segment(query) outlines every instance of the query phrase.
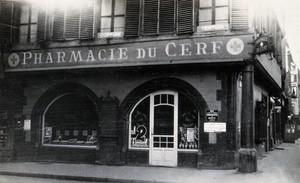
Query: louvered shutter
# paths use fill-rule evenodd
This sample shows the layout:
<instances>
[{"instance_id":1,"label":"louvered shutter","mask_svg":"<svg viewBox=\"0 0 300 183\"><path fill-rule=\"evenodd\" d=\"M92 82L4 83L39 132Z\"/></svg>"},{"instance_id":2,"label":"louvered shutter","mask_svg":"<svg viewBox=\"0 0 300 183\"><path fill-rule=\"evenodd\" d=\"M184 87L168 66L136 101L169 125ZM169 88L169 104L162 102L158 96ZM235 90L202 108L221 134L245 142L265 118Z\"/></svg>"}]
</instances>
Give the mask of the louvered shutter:
<instances>
[{"instance_id":1,"label":"louvered shutter","mask_svg":"<svg viewBox=\"0 0 300 183\"><path fill-rule=\"evenodd\" d=\"M232 0L231 3L231 28L234 30L245 30L249 28L248 23L248 4L247 0Z\"/></svg>"},{"instance_id":2,"label":"louvered shutter","mask_svg":"<svg viewBox=\"0 0 300 183\"><path fill-rule=\"evenodd\" d=\"M175 29L175 0L160 0L159 18L159 32L162 33L173 33Z\"/></svg>"},{"instance_id":3,"label":"louvered shutter","mask_svg":"<svg viewBox=\"0 0 300 183\"><path fill-rule=\"evenodd\" d=\"M95 8L94 4L94 0L90 0L88 1L84 1L82 8L81 18L80 33L80 38L82 39L86 39L93 38L94 36L94 8Z\"/></svg>"},{"instance_id":4,"label":"louvered shutter","mask_svg":"<svg viewBox=\"0 0 300 183\"><path fill-rule=\"evenodd\" d=\"M140 0L127 0L126 3L126 7L125 24L125 29L124 36L139 36L140 20L140 7L141 3Z\"/></svg>"},{"instance_id":5,"label":"louvered shutter","mask_svg":"<svg viewBox=\"0 0 300 183\"><path fill-rule=\"evenodd\" d=\"M78 6L69 6L67 9L66 15L65 30L65 39L78 39L79 37L79 33L80 15L80 7Z\"/></svg>"},{"instance_id":6,"label":"louvered shutter","mask_svg":"<svg viewBox=\"0 0 300 183\"><path fill-rule=\"evenodd\" d=\"M143 19L143 34L146 35L157 35L158 33L158 0L144 0L144 4Z\"/></svg>"},{"instance_id":7,"label":"louvered shutter","mask_svg":"<svg viewBox=\"0 0 300 183\"><path fill-rule=\"evenodd\" d=\"M64 39L64 35L65 19L65 10L62 8L58 8L58 7L54 10L53 21L53 33L52 40L56 41L57 40L62 40Z\"/></svg>"},{"instance_id":8,"label":"louvered shutter","mask_svg":"<svg viewBox=\"0 0 300 183\"><path fill-rule=\"evenodd\" d=\"M194 29L193 26L194 26L193 21L194 12L193 11L193 0L178 0L177 8L178 6L177 15L177 34L179 34L192 33Z\"/></svg>"},{"instance_id":9,"label":"louvered shutter","mask_svg":"<svg viewBox=\"0 0 300 183\"><path fill-rule=\"evenodd\" d=\"M11 2L1 2L0 5L0 45L1 47L5 46L4 47L12 42L12 21L13 7L13 3Z\"/></svg>"},{"instance_id":10,"label":"louvered shutter","mask_svg":"<svg viewBox=\"0 0 300 183\"><path fill-rule=\"evenodd\" d=\"M42 6L39 6L38 14L37 27L37 41L40 42L44 41L46 40L47 22L46 24L47 20L47 11L46 7L41 5Z\"/></svg>"}]
</instances>

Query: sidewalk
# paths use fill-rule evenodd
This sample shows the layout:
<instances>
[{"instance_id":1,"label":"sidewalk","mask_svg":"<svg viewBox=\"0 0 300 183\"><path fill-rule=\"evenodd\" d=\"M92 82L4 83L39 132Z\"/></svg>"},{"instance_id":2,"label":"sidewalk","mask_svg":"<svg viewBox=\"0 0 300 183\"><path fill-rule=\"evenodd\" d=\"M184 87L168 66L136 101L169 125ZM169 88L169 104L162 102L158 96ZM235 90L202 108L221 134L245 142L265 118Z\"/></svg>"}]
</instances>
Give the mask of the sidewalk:
<instances>
[{"instance_id":1,"label":"sidewalk","mask_svg":"<svg viewBox=\"0 0 300 183\"><path fill-rule=\"evenodd\" d=\"M83 164L46 163L36 162L10 162L0 163L0 174L5 175L11 175L60 179L69 180L81 180L89 182L105 181L112 182L129 182L133 183L154 182L172 182L191 183L195 182L199 183L203 182L208 183L216 183L220 182L225 183L239 182L248 183L263 183L267 182L272 183L288 183L299 182L300 178L300 166L298 169L290 168L291 163L297 163L293 157L294 156L299 156L300 148L300 144L281 144L279 148L266 154L266 157L258 159L258 172L247 174L239 173L235 170L202 170L191 168L175 168L153 167L116 166L106 166ZM297 165L298 167L300 162L299 160Z\"/></svg>"}]
</instances>

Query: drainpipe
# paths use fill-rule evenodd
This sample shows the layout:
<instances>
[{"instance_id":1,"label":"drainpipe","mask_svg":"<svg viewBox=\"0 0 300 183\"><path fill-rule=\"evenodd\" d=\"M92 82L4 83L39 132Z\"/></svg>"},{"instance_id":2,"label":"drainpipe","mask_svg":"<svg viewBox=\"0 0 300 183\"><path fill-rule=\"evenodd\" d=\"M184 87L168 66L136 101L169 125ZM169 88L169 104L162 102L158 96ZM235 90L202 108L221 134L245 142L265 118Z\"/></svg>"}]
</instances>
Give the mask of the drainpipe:
<instances>
[{"instance_id":1,"label":"drainpipe","mask_svg":"<svg viewBox=\"0 0 300 183\"><path fill-rule=\"evenodd\" d=\"M239 151L239 162L238 171L248 173L257 171L257 158L256 151L254 147L254 110L253 99L254 77L254 68L253 61L248 61L245 66L242 72L242 101L241 124L241 147Z\"/></svg>"}]
</instances>

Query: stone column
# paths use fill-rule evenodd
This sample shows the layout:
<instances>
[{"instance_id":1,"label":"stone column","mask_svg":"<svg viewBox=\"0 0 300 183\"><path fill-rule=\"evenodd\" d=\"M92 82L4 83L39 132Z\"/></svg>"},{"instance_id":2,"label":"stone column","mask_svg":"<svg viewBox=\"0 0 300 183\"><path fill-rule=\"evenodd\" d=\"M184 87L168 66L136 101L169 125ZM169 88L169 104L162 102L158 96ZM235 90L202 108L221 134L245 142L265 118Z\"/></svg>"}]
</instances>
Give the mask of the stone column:
<instances>
[{"instance_id":1,"label":"stone column","mask_svg":"<svg viewBox=\"0 0 300 183\"><path fill-rule=\"evenodd\" d=\"M256 151L254 147L254 108L253 99L254 77L254 68L253 63L247 63L243 71L242 78L242 95L241 130L241 148L239 151L239 162L238 171L241 172L256 172L257 170L257 160Z\"/></svg>"}]
</instances>

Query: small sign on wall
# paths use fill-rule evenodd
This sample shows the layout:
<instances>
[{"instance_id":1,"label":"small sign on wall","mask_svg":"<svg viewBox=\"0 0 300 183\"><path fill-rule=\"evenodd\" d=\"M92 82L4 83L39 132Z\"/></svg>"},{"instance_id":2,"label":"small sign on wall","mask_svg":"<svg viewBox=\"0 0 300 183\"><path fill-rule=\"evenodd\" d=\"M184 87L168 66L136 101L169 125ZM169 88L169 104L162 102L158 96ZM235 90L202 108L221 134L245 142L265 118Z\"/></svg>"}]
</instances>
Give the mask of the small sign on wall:
<instances>
[{"instance_id":1,"label":"small sign on wall","mask_svg":"<svg viewBox=\"0 0 300 183\"><path fill-rule=\"evenodd\" d=\"M205 122L204 125L204 132L226 132L226 123L224 122Z\"/></svg>"},{"instance_id":2,"label":"small sign on wall","mask_svg":"<svg viewBox=\"0 0 300 183\"><path fill-rule=\"evenodd\" d=\"M207 110L206 113L206 121L212 121L210 122L218 121L218 110Z\"/></svg>"},{"instance_id":3,"label":"small sign on wall","mask_svg":"<svg viewBox=\"0 0 300 183\"><path fill-rule=\"evenodd\" d=\"M24 121L24 125L23 129L26 131L30 131L31 129L31 120L29 119L25 119Z\"/></svg>"}]
</instances>

